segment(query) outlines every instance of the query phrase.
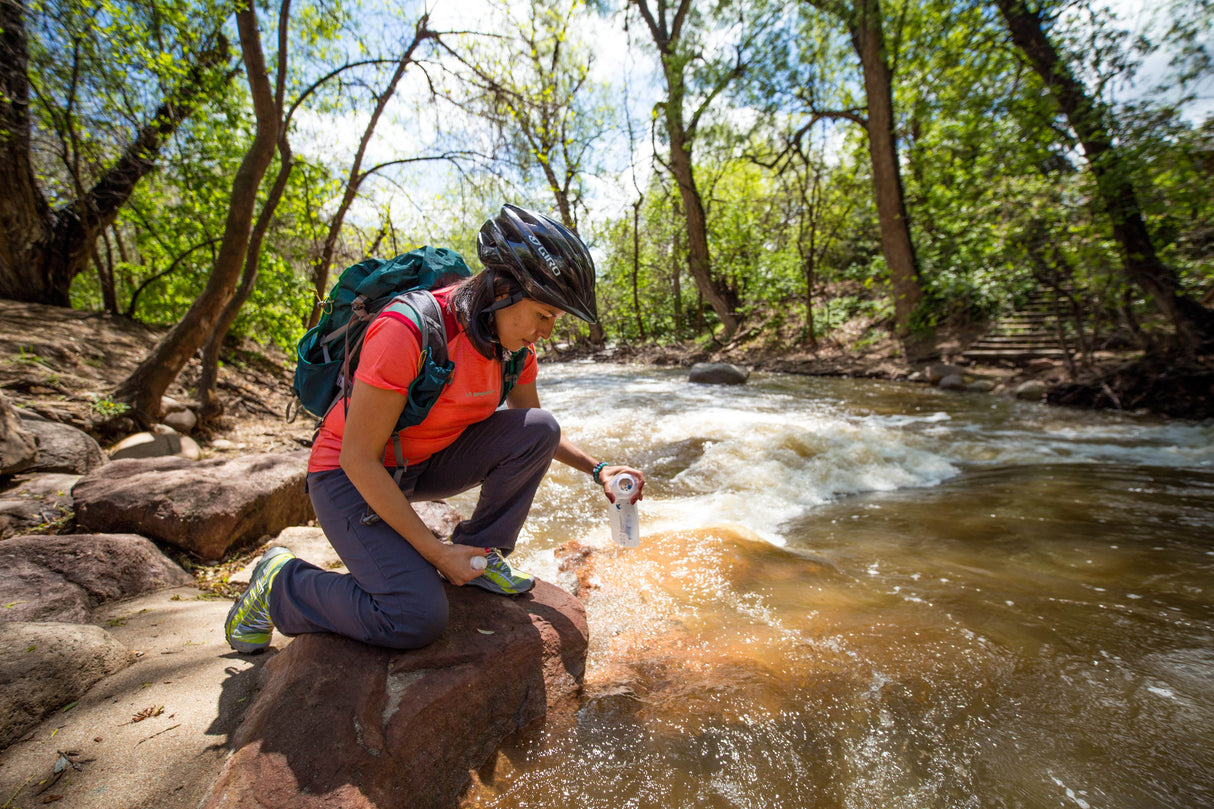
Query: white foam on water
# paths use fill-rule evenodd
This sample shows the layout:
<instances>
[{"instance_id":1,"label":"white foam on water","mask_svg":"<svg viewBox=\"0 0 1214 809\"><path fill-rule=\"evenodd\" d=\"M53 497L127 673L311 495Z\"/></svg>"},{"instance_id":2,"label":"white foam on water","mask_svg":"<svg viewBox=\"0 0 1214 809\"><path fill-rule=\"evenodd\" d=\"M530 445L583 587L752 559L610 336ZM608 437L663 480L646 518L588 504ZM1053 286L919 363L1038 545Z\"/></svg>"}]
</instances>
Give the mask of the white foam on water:
<instances>
[{"instance_id":1,"label":"white foam on water","mask_svg":"<svg viewBox=\"0 0 1214 809\"><path fill-rule=\"evenodd\" d=\"M1090 804L1073 789L1060 780L1056 776L1050 775L1051 779L1056 785L1064 790L1066 797L1076 804L1081 809L1090 809Z\"/></svg>"},{"instance_id":2,"label":"white foam on water","mask_svg":"<svg viewBox=\"0 0 1214 809\"><path fill-rule=\"evenodd\" d=\"M642 536L648 531L733 524L744 526L772 543L783 544L780 527L819 506L851 495L935 486L957 475L964 465L1011 465L1041 463L1118 463L1172 467L1214 467L1214 424L1158 424L1118 414L1079 414L1068 410L1026 406L991 397L1000 414L978 416L960 404L971 400L958 396L959 411L941 409L938 397L919 413L915 409L927 389L915 385L894 389L898 398L904 390L908 407L897 413L893 404L860 410L845 400L804 393L777 376L778 385L764 386L759 376L744 386L730 387L690 384L681 368L667 371L588 363L573 363L544 367L542 399L566 425L566 434L597 456L622 463L672 447L694 446L703 450L667 481L650 480L642 506Z\"/></svg>"},{"instance_id":3,"label":"white foam on water","mask_svg":"<svg viewBox=\"0 0 1214 809\"><path fill-rule=\"evenodd\" d=\"M654 421L650 436L658 443L672 444L695 439L705 440L703 454L671 479L671 488L683 495L663 504L663 518L683 526L728 523L742 524L773 542L779 538L779 526L811 509L846 495L935 485L957 474L958 468L940 455L919 445L915 436L881 426L853 423L843 418L806 414L799 418L768 412L712 409Z\"/></svg>"},{"instance_id":4,"label":"white foam on water","mask_svg":"<svg viewBox=\"0 0 1214 809\"><path fill-rule=\"evenodd\" d=\"M833 805L856 807L931 806L981 803L981 788L1007 788L996 799L1027 794L1044 798L1036 803L1087 808L1103 805L1108 775L1090 776L1082 755L999 780L972 774L972 765L1021 755L1055 734L1054 713L1042 714L1040 730L1019 714L1036 710L1018 694L1061 695L1101 707L1127 695L1159 712L1205 710L1214 663L1205 647L1147 656L1133 680L1100 679L1130 665L1102 649L1083 659L1082 678L1053 673L1025 681L1008 665L1020 643L1037 643L1052 613L1035 602L1036 586L984 589L984 571L958 565L906 566L877 543L855 555L846 583L825 575L793 578L798 588L744 578L713 577L710 558L728 543L754 536L783 545L783 524L853 494L932 486L975 467L1011 464L1116 463L1202 467L1212 462L1214 426L1156 425L1129 416L1080 413L989 397L925 395L921 387L896 388L854 404L830 398L831 384L756 378L742 390L687 384L685 372L588 365L556 367L552 392L541 383L541 400L558 415L569 437L600 459L652 467L641 510L642 548L621 550L609 539L603 496L582 476L558 469L546 482L533 557L521 557L524 568L552 582L565 578L551 546L573 538L600 551L585 598L591 630L589 669L620 689L604 691L603 714L585 713L567 763L519 782L515 806L536 805L527 787L567 779L576 798L548 803L603 807L638 805L630 794L586 798L584 768L625 760L650 794L678 806L671 784L693 783L701 803L766 806L750 766L789 751L786 788L802 775L821 775L803 743L817 732L833 741L837 779L826 786ZM701 704L686 708L700 736L671 736L671 715L649 699L682 670L659 655L654 669L627 667L657 650L679 650L707 671L717 664L727 686L738 669L781 676L813 667L814 681L804 694L786 688L780 695L802 699L786 719L745 710L724 723L715 714L712 683L698 685ZM1083 554L1062 557L1048 569L1094 594L1091 607L1119 596L1094 568L1093 545L1081 543ZM1090 745L1104 743L1102 721L1066 725ZM1147 609L1153 592L1137 580L1125 602ZM1131 728L1130 742L1149 748L1157 738L1151 726ZM755 574L777 569L768 548L756 557ZM1176 623L1181 617L1161 607L1150 625ZM840 535L861 514L839 508ZM714 752L709 773L697 751ZM1017 685L1004 701L999 684ZM974 710L961 712L972 692ZM986 699L1005 710L984 709ZM751 696L770 698L757 686Z\"/></svg>"}]
</instances>

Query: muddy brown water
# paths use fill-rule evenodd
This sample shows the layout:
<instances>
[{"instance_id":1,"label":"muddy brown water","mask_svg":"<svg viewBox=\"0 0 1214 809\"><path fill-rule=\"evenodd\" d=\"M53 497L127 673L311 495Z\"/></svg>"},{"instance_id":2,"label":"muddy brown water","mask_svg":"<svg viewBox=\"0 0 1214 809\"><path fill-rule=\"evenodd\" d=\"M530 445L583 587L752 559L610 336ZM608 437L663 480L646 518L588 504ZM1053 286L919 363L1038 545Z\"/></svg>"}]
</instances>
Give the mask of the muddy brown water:
<instances>
[{"instance_id":1,"label":"muddy brown water","mask_svg":"<svg viewBox=\"0 0 1214 809\"><path fill-rule=\"evenodd\" d=\"M946 394L918 385L757 375L743 389L689 385L683 372L581 364L543 367L539 393L572 438L598 457L637 464L648 472L640 548L619 550L608 539L605 504L582 477L556 465L541 489L517 558L521 565L572 588L572 578L557 569L555 550L571 538L596 548L586 604L592 635L585 696L578 711L512 738L468 807L1081 807L1214 807L1214 425L1046 407L977 394Z\"/></svg>"}]
</instances>

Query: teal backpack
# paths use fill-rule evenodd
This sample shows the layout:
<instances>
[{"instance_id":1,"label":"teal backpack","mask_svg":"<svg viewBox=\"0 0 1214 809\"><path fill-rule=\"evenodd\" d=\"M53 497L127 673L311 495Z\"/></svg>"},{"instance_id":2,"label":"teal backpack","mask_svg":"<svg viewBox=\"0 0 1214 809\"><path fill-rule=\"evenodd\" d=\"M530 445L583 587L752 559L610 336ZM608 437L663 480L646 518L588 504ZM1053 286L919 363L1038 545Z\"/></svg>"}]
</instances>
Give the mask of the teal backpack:
<instances>
[{"instance_id":1,"label":"teal backpack","mask_svg":"<svg viewBox=\"0 0 1214 809\"><path fill-rule=\"evenodd\" d=\"M293 383L297 404L321 420L337 403L348 400L364 338L371 322L390 307L418 325L422 347L421 370L409 389L406 403L393 433L397 459L397 476L403 474L404 464L399 444L399 431L422 422L454 373L454 363L448 358L446 329L442 312L431 291L471 277L471 271L457 251L426 246L387 260L370 258L346 268L323 303L322 316L297 344L297 363ZM521 350L503 362L503 380L500 405L520 376L528 351Z\"/></svg>"}]
</instances>

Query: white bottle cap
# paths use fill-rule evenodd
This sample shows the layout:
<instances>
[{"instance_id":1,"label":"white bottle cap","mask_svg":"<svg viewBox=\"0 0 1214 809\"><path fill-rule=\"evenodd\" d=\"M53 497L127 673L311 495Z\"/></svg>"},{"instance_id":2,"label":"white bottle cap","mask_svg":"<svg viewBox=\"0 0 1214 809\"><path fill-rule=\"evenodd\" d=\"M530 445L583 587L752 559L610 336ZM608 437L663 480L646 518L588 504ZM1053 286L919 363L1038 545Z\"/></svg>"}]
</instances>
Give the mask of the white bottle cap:
<instances>
[{"instance_id":1,"label":"white bottle cap","mask_svg":"<svg viewBox=\"0 0 1214 809\"><path fill-rule=\"evenodd\" d=\"M611 490L616 496L631 495L636 487L636 480L630 473L622 473L614 478L611 483Z\"/></svg>"},{"instance_id":2,"label":"white bottle cap","mask_svg":"<svg viewBox=\"0 0 1214 809\"><path fill-rule=\"evenodd\" d=\"M485 557L481 556L472 557L470 563L473 570L484 570L487 566L487 561Z\"/></svg>"}]
</instances>

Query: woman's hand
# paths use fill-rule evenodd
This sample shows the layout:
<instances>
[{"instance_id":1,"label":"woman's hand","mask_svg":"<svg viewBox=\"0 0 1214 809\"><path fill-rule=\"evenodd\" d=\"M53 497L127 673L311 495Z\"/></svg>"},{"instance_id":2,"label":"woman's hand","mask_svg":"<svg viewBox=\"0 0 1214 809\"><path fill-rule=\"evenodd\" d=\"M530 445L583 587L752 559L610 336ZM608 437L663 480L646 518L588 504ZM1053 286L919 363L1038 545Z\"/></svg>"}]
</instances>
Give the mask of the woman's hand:
<instances>
[{"instance_id":1,"label":"woman's hand","mask_svg":"<svg viewBox=\"0 0 1214 809\"><path fill-rule=\"evenodd\" d=\"M643 472L635 468L624 466L607 466L600 472L599 477L603 484L604 492L610 502L615 503L615 497L610 489L611 481L620 474L628 473L637 480L637 486L630 502L635 504L643 498L643 490L645 481Z\"/></svg>"},{"instance_id":2,"label":"woman's hand","mask_svg":"<svg viewBox=\"0 0 1214 809\"><path fill-rule=\"evenodd\" d=\"M430 560L444 577L454 585L461 586L482 574L485 568L472 568L472 561L476 558L484 559L487 552L485 548L455 544L449 544L443 543L441 552L436 554L436 558Z\"/></svg>"}]
</instances>

